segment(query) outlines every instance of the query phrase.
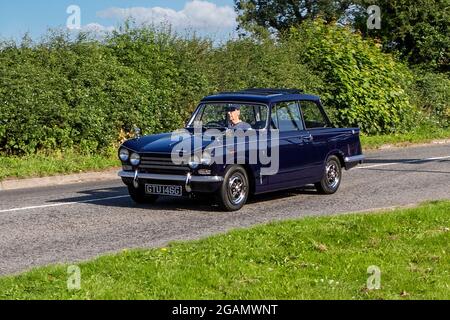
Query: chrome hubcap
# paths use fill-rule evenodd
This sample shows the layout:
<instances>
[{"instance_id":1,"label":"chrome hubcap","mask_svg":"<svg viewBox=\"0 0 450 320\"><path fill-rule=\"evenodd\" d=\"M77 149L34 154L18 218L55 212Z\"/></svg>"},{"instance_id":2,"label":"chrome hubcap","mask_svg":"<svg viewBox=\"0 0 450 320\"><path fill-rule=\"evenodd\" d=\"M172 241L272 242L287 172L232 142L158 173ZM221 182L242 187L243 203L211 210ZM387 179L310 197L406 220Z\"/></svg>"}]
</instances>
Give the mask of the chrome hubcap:
<instances>
[{"instance_id":1,"label":"chrome hubcap","mask_svg":"<svg viewBox=\"0 0 450 320\"><path fill-rule=\"evenodd\" d=\"M329 187L333 189L339 184L340 177L339 176L339 172L338 165L334 162L330 162L332 163L327 164L326 171L327 182Z\"/></svg>"},{"instance_id":2,"label":"chrome hubcap","mask_svg":"<svg viewBox=\"0 0 450 320\"><path fill-rule=\"evenodd\" d=\"M247 190L247 186L246 186L244 177L240 173L236 173L232 175L232 176L229 180L228 188L228 192L229 198L232 203L236 205L242 202L246 195Z\"/></svg>"}]
</instances>

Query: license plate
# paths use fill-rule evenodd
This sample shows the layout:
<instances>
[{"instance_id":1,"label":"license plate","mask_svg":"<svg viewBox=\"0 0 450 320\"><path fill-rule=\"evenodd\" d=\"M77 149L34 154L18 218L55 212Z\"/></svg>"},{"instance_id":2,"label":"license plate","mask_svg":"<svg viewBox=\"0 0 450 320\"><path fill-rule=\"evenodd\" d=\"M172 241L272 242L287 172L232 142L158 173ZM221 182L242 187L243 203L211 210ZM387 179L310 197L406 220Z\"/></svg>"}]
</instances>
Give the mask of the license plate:
<instances>
[{"instance_id":1,"label":"license plate","mask_svg":"<svg viewBox=\"0 0 450 320\"><path fill-rule=\"evenodd\" d=\"M164 185L150 184L146 184L145 189L147 194L165 195L172 196L182 196L182 186L172 185Z\"/></svg>"}]
</instances>

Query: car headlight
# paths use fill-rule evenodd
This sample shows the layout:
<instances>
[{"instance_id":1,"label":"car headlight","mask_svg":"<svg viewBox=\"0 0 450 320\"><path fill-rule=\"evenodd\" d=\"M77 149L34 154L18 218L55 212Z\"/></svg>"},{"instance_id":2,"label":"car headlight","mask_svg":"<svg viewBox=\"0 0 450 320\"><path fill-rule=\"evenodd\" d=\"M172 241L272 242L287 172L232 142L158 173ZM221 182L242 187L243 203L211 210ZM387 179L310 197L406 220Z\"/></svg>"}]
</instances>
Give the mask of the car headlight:
<instances>
[{"instance_id":1,"label":"car headlight","mask_svg":"<svg viewBox=\"0 0 450 320\"><path fill-rule=\"evenodd\" d=\"M139 154L135 153L132 153L130 157L130 163L134 166L140 165L139 164L141 159L140 158Z\"/></svg>"},{"instance_id":2,"label":"car headlight","mask_svg":"<svg viewBox=\"0 0 450 320\"><path fill-rule=\"evenodd\" d=\"M120 160L124 162L128 161L129 157L129 151L127 149L123 148L121 148L119 152L119 156Z\"/></svg>"},{"instance_id":3,"label":"car headlight","mask_svg":"<svg viewBox=\"0 0 450 320\"><path fill-rule=\"evenodd\" d=\"M196 169L200 164L200 160L198 156L194 156L193 159L192 157L188 164L191 169Z\"/></svg>"},{"instance_id":4,"label":"car headlight","mask_svg":"<svg viewBox=\"0 0 450 320\"><path fill-rule=\"evenodd\" d=\"M212 164L212 159L210 154L206 152L203 155L203 156L200 162L201 162L202 165L208 166Z\"/></svg>"}]
</instances>

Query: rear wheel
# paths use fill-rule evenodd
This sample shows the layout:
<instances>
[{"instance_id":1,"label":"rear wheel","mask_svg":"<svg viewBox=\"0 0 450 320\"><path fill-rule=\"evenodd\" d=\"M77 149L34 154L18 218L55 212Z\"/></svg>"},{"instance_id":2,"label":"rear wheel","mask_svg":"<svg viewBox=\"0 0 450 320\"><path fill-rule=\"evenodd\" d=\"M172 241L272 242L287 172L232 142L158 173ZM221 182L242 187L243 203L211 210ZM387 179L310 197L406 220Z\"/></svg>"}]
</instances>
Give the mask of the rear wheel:
<instances>
[{"instance_id":1,"label":"rear wheel","mask_svg":"<svg viewBox=\"0 0 450 320\"><path fill-rule=\"evenodd\" d=\"M227 211L236 211L242 208L246 202L248 198L250 186L248 177L247 173L243 167L235 165L228 168L224 176L224 180L221 187L218 192L218 197L219 203L222 208Z\"/></svg>"},{"instance_id":2,"label":"rear wheel","mask_svg":"<svg viewBox=\"0 0 450 320\"><path fill-rule=\"evenodd\" d=\"M342 177L342 170L341 166L340 161L336 156L330 156L327 160L323 177L321 181L315 184L316 189L323 194L334 194L338 189L340 185Z\"/></svg>"},{"instance_id":3,"label":"rear wheel","mask_svg":"<svg viewBox=\"0 0 450 320\"><path fill-rule=\"evenodd\" d=\"M158 195L149 195L145 194L145 192L144 187L135 188L132 186L128 186L129 195L133 200L135 202L139 204L145 204L154 203L158 199Z\"/></svg>"}]
</instances>

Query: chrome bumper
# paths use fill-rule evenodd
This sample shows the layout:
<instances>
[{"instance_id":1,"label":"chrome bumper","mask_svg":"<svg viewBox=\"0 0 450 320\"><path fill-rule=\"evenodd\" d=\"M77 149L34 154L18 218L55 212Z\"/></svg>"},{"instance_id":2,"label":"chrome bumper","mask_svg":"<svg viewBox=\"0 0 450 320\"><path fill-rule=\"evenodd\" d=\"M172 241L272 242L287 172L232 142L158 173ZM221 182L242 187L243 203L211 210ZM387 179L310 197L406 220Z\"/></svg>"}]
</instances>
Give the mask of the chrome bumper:
<instances>
[{"instance_id":1,"label":"chrome bumper","mask_svg":"<svg viewBox=\"0 0 450 320\"><path fill-rule=\"evenodd\" d=\"M160 174L146 173L142 173L127 171L120 171L118 174L119 177L126 178L132 178L134 181L136 186L139 179L171 181L184 182L187 193L192 191L190 186L191 182L209 183L214 182L222 182L224 179L220 176L193 176L189 173L186 175L178 175Z\"/></svg>"},{"instance_id":2,"label":"chrome bumper","mask_svg":"<svg viewBox=\"0 0 450 320\"><path fill-rule=\"evenodd\" d=\"M219 182L223 181L223 177L219 176L191 176L190 174L186 175L173 175L163 174L141 173L137 174L138 179L166 180L171 181L175 181L182 182L186 181L187 177L190 176L190 181L195 182ZM120 171L118 174L120 177L129 178L135 178L135 172Z\"/></svg>"},{"instance_id":3,"label":"chrome bumper","mask_svg":"<svg viewBox=\"0 0 450 320\"><path fill-rule=\"evenodd\" d=\"M346 157L344 160L345 163L356 163L354 162L362 163L364 161L365 157L364 155L356 155L358 156L354 156Z\"/></svg>"}]
</instances>

